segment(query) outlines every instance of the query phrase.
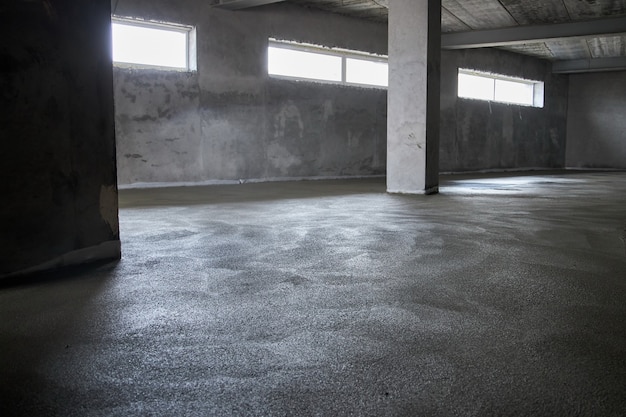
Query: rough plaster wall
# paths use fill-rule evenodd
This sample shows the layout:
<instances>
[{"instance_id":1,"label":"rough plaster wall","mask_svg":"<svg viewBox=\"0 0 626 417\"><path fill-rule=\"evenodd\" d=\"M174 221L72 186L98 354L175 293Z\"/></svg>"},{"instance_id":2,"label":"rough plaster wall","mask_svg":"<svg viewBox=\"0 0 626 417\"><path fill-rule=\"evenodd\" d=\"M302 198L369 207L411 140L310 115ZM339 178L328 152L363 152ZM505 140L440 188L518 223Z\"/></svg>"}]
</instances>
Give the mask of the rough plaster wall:
<instances>
[{"instance_id":1,"label":"rough plaster wall","mask_svg":"<svg viewBox=\"0 0 626 417\"><path fill-rule=\"evenodd\" d=\"M380 90L344 87L322 87L309 83L289 82L275 80L269 83L268 119L266 121L273 135L268 138L265 153L269 161L267 174L272 177L278 169L279 177L292 176L351 176L384 173L386 136L386 94Z\"/></svg>"},{"instance_id":2,"label":"rough plaster wall","mask_svg":"<svg viewBox=\"0 0 626 417\"><path fill-rule=\"evenodd\" d=\"M115 14L196 25L198 32L198 73L143 71L115 68L114 73L120 183L171 182L381 174L385 172L386 152L386 91L352 88L324 84L269 79L265 69L266 38L273 37L386 54L387 44L387 26L285 4L280 4L236 12L212 9L204 2L196 0L172 1L125 0L119 3ZM548 62L503 51L489 50L443 51L442 56L440 170L447 171L564 167L567 96L567 76L552 76ZM458 67L497 72L546 82L546 96L544 109L457 99L456 80Z\"/></svg>"},{"instance_id":3,"label":"rough plaster wall","mask_svg":"<svg viewBox=\"0 0 626 417\"><path fill-rule=\"evenodd\" d=\"M116 249L108 255L119 256L119 249L112 85L110 57L110 3L106 0L68 0L63 2L33 1L4 2L0 8L0 104L0 136L2 140L2 172L0 216L0 277L41 265L71 253L109 243Z\"/></svg>"},{"instance_id":4,"label":"rough plaster wall","mask_svg":"<svg viewBox=\"0 0 626 417\"><path fill-rule=\"evenodd\" d=\"M197 26L198 73L114 69L117 137L120 183L178 182L383 174L386 156L386 90L353 88L326 84L270 79L266 73L266 50L269 37L382 53L386 53L387 26L290 5L286 3L237 12L209 8L208 2L199 0L169 1L126 0L118 4L114 14Z\"/></svg>"},{"instance_id":5,"label":"rough plaster wall","mask_svg":"<svg viewBox=\"0 0 626 417\"><path fill-rule=\"evenodd\" d=\"M114 87L116 102L116 125L118 141L118 169L120 173L132 172L131 181L166 181L172 176L195 181L200 180L202 171L201 144L200 140L202 125L199 113L199 90L196 76L189 73L123 70L115 69Z\"/></svg>"},{"instance_id":6,"label":"rough plaster wall","mask_svg":"<svg viewBox=\"0 0 626 417\"><path fill-rule=\"evenodd\" d=\"M578 74L570 76L570 85L568 115L567 142L567 156L566 161L568 167L605 168L626 168L626 71L617 72Z\"/></svg>"},{"instance_id":7,"label":"rough plaster wall","mask_svg":"<svg viewBox=\"0 0 626 417\"><path fill-rule=\"evenodd\" d=\"M566 130L567 92L567 76L553 75L548 62L521 55L493 49L442 52L440 167L442 171L467 171L497 169L557 168L564 167ZM458 67L496 73L545 82L545 108L537 108L457 98L457 79Z\"/></svg>"}]
</instances>

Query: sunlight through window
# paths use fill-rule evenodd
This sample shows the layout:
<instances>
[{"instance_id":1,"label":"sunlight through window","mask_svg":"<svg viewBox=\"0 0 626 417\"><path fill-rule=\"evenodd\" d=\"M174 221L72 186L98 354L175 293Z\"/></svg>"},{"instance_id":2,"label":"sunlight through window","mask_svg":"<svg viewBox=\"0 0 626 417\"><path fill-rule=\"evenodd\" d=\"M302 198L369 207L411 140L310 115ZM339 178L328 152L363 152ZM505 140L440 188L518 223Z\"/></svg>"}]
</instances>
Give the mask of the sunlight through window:
<instances>
[{"instance_id":1,"label":"sunlight through window","mask_svg":"<svg viewBox=\"0 0 626 417\"><path fill-rule=\"evenodd\" d=\"M458 78L458 96L462 98L474 99L538 107L543 107L543 95L544 83L539 81L533 81L515 78L497 74L483 73L469 70L459 69Z\"/></svg>"},{"instance_id":2,"label":"sunlight through window","mask_svg":"<svg viewBox=\"0 0 626 417\"><path fill-rule=\"evenodd\" d=\"M117 19L112 19L112 45L113 61L116 63L187 70L192 69L190 47L191 34L192 28L183 26Z\"/></svg>"},{"instance_id":3,"label":"sunlight through window","mask_svg":"<svg viewBox=\"0 0 626 417\"><path fill-rule=\"evenodd\" d=\"M386 57L354 51L326 48L318 46L270 39L268 47L268 75L298 79L323 81L362 86L387 87L388 83L388 66Z\"/></svg>"},{"instance_id":4,"label":"sunlight through window","mask_svg":"<svg viewBox=\"0 0 626 417\"><path fill-rule=\"evenodd\" d=\"M295 50L278 47L269 47L268 64L269 73L273 75L332 81L342 81L342 61L341 57Z\"/></svg>"},{"instance_id":5,"label":"sunlight through window","mask_svg":"<svg viewBox=\"0 0 626 417\"><path fill-rule=\"evenodd\" d=\"M346 63L346 81L349 83L372 85L384 87L388 86L388 63L361 59L347 58Z\"/></svg>"}]
</instances>

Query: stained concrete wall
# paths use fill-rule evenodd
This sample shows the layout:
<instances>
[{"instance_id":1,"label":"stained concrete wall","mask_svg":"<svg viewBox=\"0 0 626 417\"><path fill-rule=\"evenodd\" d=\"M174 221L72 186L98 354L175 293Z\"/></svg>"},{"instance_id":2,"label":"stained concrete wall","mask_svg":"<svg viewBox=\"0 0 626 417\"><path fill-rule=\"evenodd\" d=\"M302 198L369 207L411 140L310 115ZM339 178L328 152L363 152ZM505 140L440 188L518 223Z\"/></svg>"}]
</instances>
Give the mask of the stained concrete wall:
<instances>
[{"instance_id":1,"label":"stained concrete wall","mask_svg":"<svg viewBox=\"0 0 626 417\"><path fill-rule=\"evenodd\" d=\"M442 51L440 167L441 171L465 171L540 168L562 168L565 163L568 80L566 76L552 74L549 62L522 55L494 49L479 49L481 50ZM545 108L538 108L457 98L457 74L459 68L463 68L495 73L532 80L545 82Z\"/></svg>"},{"instance_id":2,"label":"stained concrete wall","mask_svg":"<svg viewBox=\"0 0 626 417\"><path fill-rule=\"evenodd\" d=\"M56 2L42 1L4 1L0 9L0 135L2 142L0 225L0 278L28 271L99 259L120 257L118 230L114 126L111 64L110 59L110 2L106 0L70 0Z\"/></svg>"},{"instance_id":3,"label":"stained concrete wall","mask_svg":"<svg viewBox=\"0 0 626 417\"><path fill-rule=\"evenodd\" d=\"M387 26L283 3L237 12L211 8L205 0L127 0L116 5L115 15L178 23L197 26L198 71L193 73L114 68L119 172L119 183L190 182L315 177L355 176L384 174L386 155L386 91L382 89L360 88L269 78L266 69L267 41L269 37L385 54L387 49Z\"/></svg>"},{"instance_id":4,"label":"stained concrete wall","mask_svg":"<svg viewBox=\"0 0 626 417\"><path fill-rule=\"evenodd\" d=\"M120 184L208 181L373 175L386 173L387 96L385 91L269 78L266 73L267 38L272 37L379 53L387 53L387 26L284 3L235 12L211 8L205 0L126 0L117 4L114 14L197 26L198 50L198 71L194 73L114 68L119 177ZM564 167L568 76L552 75L548 61L494 49L442 52L440 171L462 171ZM457 73L459 67L487 71L546 82L545 107L541 109L457 98Z\"/></svg>"},{"instance_id":5,"label":"stained concrete wall","mask_svg":"<svg viewBox=\"0 0 626 417\"><path fill-rule=\"evenodd\" d=\"M626 101L624 92L626 91L626 71L616 72L577 74L570 75L566 162L568 167L585 168L626 168Z\"/></svg>"}]
</instances>

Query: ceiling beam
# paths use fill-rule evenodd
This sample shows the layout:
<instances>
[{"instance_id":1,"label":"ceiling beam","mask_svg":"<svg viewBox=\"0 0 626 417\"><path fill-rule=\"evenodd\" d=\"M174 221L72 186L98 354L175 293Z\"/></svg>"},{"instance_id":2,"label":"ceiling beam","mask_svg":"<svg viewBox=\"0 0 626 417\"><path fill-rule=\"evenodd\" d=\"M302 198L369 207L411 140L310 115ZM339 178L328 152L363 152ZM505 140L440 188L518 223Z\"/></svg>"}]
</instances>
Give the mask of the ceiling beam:
<instances>
[{"instance_id":1,"label":"ceiling beam","mask_svg":"<svg viewBox=\"0 0 626 417\"><path fill-rule=\"evenodd\" d=\"M510 27L498 29L448 33L442 34L442 49L464 49L503 46L575 37L585 37L624 33L626 29L626 17L598 19L588 21L554 24Z\"/></svg>"},{"instance_id":2,"label":"ceiling beam","mask_svg":"<svg viewBox=\"0 0 626 417\"><path fill-rule=\"evenodd\" d=\"M552 72L562 74L589 72L598 72L611 71L626 70L626 57L612 57L610 58L582 59L576 60L566 60L553 62L552 67Z\"/></svg>"},{"instance_id":3,"label":"ceiling beam","mask_svg":"<svg viewBox=\"0 0 626 417\"><path fill-rule=\"evenodd\" d=\"M212 5L213 7L225 9L230 10L237 10L254 7L285 1L286 0L221 0L217 1L214 1Z\"/></svg>"}]
</instances>

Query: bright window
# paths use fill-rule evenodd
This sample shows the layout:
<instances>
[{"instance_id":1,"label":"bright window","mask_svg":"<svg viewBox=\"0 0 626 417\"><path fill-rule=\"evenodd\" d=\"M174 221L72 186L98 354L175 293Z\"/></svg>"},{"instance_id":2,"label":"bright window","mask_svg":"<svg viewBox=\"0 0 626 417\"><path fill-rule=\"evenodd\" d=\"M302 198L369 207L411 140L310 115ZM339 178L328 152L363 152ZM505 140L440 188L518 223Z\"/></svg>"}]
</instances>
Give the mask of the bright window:
<instances>
[{"instance_id":1,"label":"bright window","mask_svg":"<svg viewBox=\"0 0 626 417\"><path fill-rule=\"evenodd\" d=\"M145 67L157 67L166 69L189 70L195 70L195 33L192 27L172 24L158 23L127 19L112 18L112 43L113 61L117 64Z\"/></svg>"},{"instance_id":2,"label":"bright window","mask_svg":"<svg viewBox=\"0 0 626 417\"><path fill-rule=\"evenodd\" d=\"M297 50L278 47L270 47L268 51L268 69L270 74L275 75L319 80L336 81L342 81L342 59L338 56L307 52Z\"/></svg>"},{"instance_id":3,"label":"bright window","mask_svg":"<svg viewBox=\"0 0 626 417\"><path fill-rule=\"evenodd\" d=\"M270 39L268 49L268 73L273 76L322 81L366 86L387 87L388 83L388 66L386 57L357 51L321 47L313 45L274 40Z\"/></svg>"},{"instance_id":4,"label":"bright window","mask_svg":"<svg viewBox=\"0 0 626 417\"><path fill-rule=\"evenodd\" d=\"M504 76L496 74L484 73L463 69L459 69L458 80L458 96L462 98L466 98L491 101L537 107L543 107L544 82L534 81Z\"/></svg>"},{"instance_id":5,"label":"bright window","mask_svg":"<svg viewBox=\"0 0 626 417\"><path fill-rule=\"evenodd\" d=\"M374 61L370 60L350 58L346 58L346 82L351 83L372 85L384 87L388 87L388 66L387 62Z\"/></svg>"}]
</instances>

